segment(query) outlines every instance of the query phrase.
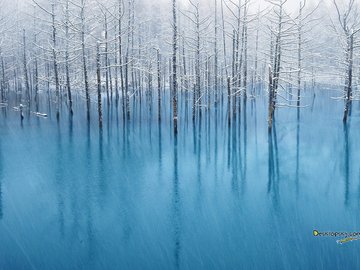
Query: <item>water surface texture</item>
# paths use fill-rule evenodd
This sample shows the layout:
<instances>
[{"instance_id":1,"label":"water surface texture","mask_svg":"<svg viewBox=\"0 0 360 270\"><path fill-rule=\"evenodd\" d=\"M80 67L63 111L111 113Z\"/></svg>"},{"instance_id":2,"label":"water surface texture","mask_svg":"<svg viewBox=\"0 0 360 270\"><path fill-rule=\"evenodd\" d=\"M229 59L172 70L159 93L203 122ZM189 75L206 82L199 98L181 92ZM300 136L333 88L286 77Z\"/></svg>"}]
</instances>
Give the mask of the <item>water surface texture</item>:
<instances>
[{"instance_id":1,"label":"water surface texture","mask_svg":"<svg viewBox=\"0 0 360 270\"><path fill-rule=\"evenodd\" d=\"M344 127L342 123L343 102L331 99L332 93L318 93L315 98L310 92L306 94L306 107L300 110L300 116L294 108L278 108L273 132L269 134L267 127L267 98L249 99L229 130L226 111L203 110L201 119L192 124L190 109L181 104L179 120L179 135L174 139L169 114L169 99L163 99L163 120L158 124L156 102L151 106L144 100L132 105L131 121L125 123L120 112L122 107L104 105L104 125L101 133L97 127L97 104L92 104L91 122L87 123L84 111L85 103L79 96L75 99L73 119L69 116L65 104L61 109L61 117L58 123L51 105L42 102L41 111L50 114L46 119L25 113L25 118L21 123L19 115L12 107L0 109L0 269L253 269L360 269L360 240L340 245L331 237L314 237L311 231L360 231L360 136L360 112L358 104L354 103L350 124Z\"/></svg>"}]
</instances>

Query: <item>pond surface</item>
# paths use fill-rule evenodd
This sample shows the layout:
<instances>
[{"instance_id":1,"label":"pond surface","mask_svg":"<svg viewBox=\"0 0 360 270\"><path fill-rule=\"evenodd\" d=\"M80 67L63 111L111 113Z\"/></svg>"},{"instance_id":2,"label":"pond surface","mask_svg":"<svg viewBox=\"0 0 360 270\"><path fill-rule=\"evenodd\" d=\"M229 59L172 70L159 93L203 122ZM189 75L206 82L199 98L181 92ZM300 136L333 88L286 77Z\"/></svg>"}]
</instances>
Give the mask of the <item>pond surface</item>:
<instances>
[{"instance_id":1,"label":"pond surface","mask_svg":"<svg viewBox=\"0 0 360 270\"><path fill-rule=\"evenodd\" d=\"M179 135L174 139L169 113L169 99L163 100L162 122L158 125L156 105L151 106L145 101L133 103L131 121L124 123L120 107L104 105L104 126L101 133L97 126L97 105L92 103L91 122L86 121L84 103L80 97L75 100L73 118L68 116L66 104L61 109L61 116L58 124L51 104L42 103L39 110L50 115L47 119L25 112L25 118L21 123L19 114L10 107L0 109L0 269L253 269L360 269L360 241L339 245L334 237L313 237L313 230L326 231L360 231L360 107L354 102L350 126L344 127L342 123L343 101L331 99L332 92L318 93L315 98L309 91L304 99L307 106L301 109L299 119L295 108L279 108L276 113L275 127L270 135L267 129L267 98L249 99L229 130L226 109L203 111L202 118L193 125L190 108L179 117ZM186 105L182 101L180 111L185 112Z\"/></svg>"}]
</instances>

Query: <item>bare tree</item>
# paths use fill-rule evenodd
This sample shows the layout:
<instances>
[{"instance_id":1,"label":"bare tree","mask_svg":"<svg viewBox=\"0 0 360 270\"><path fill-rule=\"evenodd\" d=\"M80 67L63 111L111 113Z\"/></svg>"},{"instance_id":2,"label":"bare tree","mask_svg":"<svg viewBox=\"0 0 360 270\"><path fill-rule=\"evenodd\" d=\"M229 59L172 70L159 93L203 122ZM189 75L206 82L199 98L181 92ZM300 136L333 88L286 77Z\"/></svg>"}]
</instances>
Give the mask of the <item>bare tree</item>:
<instances>
[{"instance_id":1,"label":"bare tree","mask_svg":"<svg viewBox=\"0 0 360 270\"><path fill-rule=\"evenodd\" d=\"M178 124L177 103L177 89L178 85L177 78L177 47L178 39L177 18L177 9L176 0L173 0L172 3L173 23L172 21L173 31L173 41L172 45L173 49L172 60L172 84L173 82L172 88L173 112L173 116L174 134L177 135L178 131Z\"/></svg>"},{"instance_id":2,"label":"bare tree","mask_svg":"<svg viewBox=\"0 0 360 270\"><path fill-rule=\"evenodd\" d=\"M339 28L333 22L333 27L343 40L345 56L345 79L344 94L345 102L344 109L343 122L346 123L348 118L349 113L351 109L353 89L353 75L354 55L354 51L357 35L360 31L360 23L359 8L357 3L355 3L355 0L349 0L342 13L339 6L336 0L332 0L336 9L337 13Z\"/></svg>"}]
</instances>

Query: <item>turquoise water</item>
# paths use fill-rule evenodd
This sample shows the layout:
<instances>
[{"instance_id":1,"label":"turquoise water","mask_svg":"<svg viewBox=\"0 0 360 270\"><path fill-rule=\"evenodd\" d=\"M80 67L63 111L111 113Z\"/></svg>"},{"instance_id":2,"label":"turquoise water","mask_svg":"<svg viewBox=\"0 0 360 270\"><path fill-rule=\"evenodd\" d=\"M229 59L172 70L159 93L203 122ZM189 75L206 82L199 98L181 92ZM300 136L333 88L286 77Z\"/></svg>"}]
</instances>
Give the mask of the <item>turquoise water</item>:
<instances>
[{"instance_id":1,"label":"turquoise water","mask_svg":"<svg viewBox=\"0 0 360 270\"><path fill-rule=\"evenodd\" d=\"M39 109L50 116L45 119L25 112L25 118L21 123L19 113L9 108L0 110L0 269L329 269L360 269L360 240L340 245L331 237L314 237L311 231L360 231L360 107L354 102L350 126L344 127L342 123L342 102L331 99L332 93L319 93L314 99L311 93L306 93L305 104L298 119L297 110L292 108L279 108L276 113L275 129L269 136L267 129L267 103L265 98L249 99L232 128L228 128L226 110L203 112L201 121L197 121L194 128L191 118L191 108L179 117L180 124L178 138L173 137L169 112L169 99L163 100L163 116L160 126L157 120L157 107L148 105L145 96L141 104L133 102L130 122L124 123L120 107L104 105L104 126L101 133L98 128L96 104L92 104L91 123L85 121L84 102L78 97L74 104L74 118L69 117L66 106L61 107L61 122L57 123L52 106L43 101ZM180 111L185 112L186 104L182 102Z\"/></svg>"}]
</instances>

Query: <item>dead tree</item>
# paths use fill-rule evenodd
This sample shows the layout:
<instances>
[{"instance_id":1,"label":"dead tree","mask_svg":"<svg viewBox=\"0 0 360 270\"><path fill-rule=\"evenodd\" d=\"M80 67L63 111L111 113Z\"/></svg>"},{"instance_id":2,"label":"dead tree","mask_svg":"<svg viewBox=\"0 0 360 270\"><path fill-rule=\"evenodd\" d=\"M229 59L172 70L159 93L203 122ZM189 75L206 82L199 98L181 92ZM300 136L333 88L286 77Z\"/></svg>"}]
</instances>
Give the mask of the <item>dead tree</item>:
<instances>
[{"instance_id":1,"label":"dead tree","mask_svg":"<svg viewBox=\"0 0 360 270\"><path fill-rule=\"evenodd\" d=\"M70 18L69 17L69 0L66 0L65 22L65 43L66 41L65 50L65 66L66 80L67 96L68 94L69 110L71 115L73 115L73 104L72 97L70 80L69 61L69 42L70 38L69 31Z\"/></svg>"},{"instance_id":2,"label":"dead tree","mask_svg":"<svg viewBox=\"0 0 360 270\"><path fill-rule=\"evenodd\" d=\"M99 124L99 128L101 129L103 124L102 113L102 105L101 86L101 67L100 48L100 42L97 42L96 64L97 82L97 88L98 106L98 110Z\"/></svg>"},{"instance_id":3,"label":"dead tree","mask_svg":"<svg viewBox=\"0 0 360 270\"><path fill-rule=\"evenodd\" d=\"M270 30L272 36L275 35L275 42L274 46L271 41L271 57L270 55L271 63L269 69L269 99L268 122L268 127L271 132L272 127L277 98L280 76L281 65L282 49L282 42L284 31L284 15L284 5L288 0L278 0L276 1L271 1L271 3L274 7L274 14L275 18L273 20L277 25L275 32L271 28Z\"/></svg>"},{"instance_id":4,"label":"dead tree","mask_svg":"<svg viewBox=\"0 0 360 270\"><path fill-rule=\"evenodd\" d=\"M159 124L161 121L161 65L161 59L159 49L157 49L157 80L158 88L157 86L158 94L158 118Z\"/></svg>"},{"instance_id":5,"label":"dead tree","mask_svg":"<svg viewBox=\"0 0 360 270\"><path fill-rule=\"evenodd\" d=\"M215 24L214 31L215 29L214 36L214 89L215 95L214 100L215 108L217 108L218 98L218 44L218 24L217 5L217 0L215 0L214 5L215 3L215 15L214 13L215 19Z\"/></svg>"},{"instance_id":6,"label":"dead tree","mask_svg":"<svg viewBox=\"0 0 360 270\"><path fill-rule=\"evenodd\" d=\"M172 87L173 113L173 122L174 134L177 135L178 131L177 101L177 85L178 87L177 78L177 45L178 39L177 18L177 9L176 0L173 0L172 3L173 23L172 21L173 29L173 40L172 47L173 51L172 56L172 83L173 83Z\"/></svg>"},{"instance_id":7,"label":"dead tree","mask_svg":"<svg viewBox=\"0 0 360 270\"><path fill-rule=\"evenodd\" d=\"M80 7L80 14L81 28L80 32L81 42L82 62L84 79L85 90L87 109L87 119L90 120L90 98L89 81L88 76L87 59L86 54L85 33L85 26L86 28L85 21L85 1L87 0L81 0Z\"/></svg>"},{"instance_id":8,"label":"dead tree","mask_svg":"<svg viewBox=\"0 0 360 270\"><path fill-rule=\"evenodd\" d=\"M28 69L27 56L26 39L25 28L23 31L23 64L24 76L25 84L26 96L28 104L30 103L30 88L28 74Z\"/></svg>"},{"instance_id":9,"label":"dead tree","mask_svg":"<svg viewBox=\"0 0 360 270\"><path fill-rule=\"evenodd\" d=\"M57 46L55 18L55 4L52 4L52 12L51 16L52 20L52 51L53 55L54 75L55 79L56 99L56 116L57 120L59 120L60 114L59 110L60 102L60 87L58 71L57 51Z\"/></svg>"},{"instance_id":10,"label":"dead tree","mask_svg":"<svg viewBox=\"0 0 360 270\"><path fill-rule=\"evenodd\" d=\"M123 62L122 47L123 49L122 38L123 33L122 30L122 19L124 14L123 11L123 0L119 0L118 3L118 33L119 59L120 79L121 90L122 102L122 109L124 119L125 117L125 90L124 81Z\"/></svg>"},{"instance_id":11,"label":"dead tree","mask_svg":"<svg viewBox=\"0 0 360 270\"><path fill-rule=\"evenodd\" d=\"M357 36L360 31L360 19L358 11L359 11L358 5L355 2L355 0L349 0L343 12L340 11L340 8L336 0L333 0L334 6L335 6L338 18L338 23L340 27L336 27L333 22L333 26L335 30L339 29L342 33L341 35L345 41L345 78L344 94L345 102L344 109L343 122L346 123L350 112L352 103L353 85L353 76L354 54L354 40Z\"/></svg>"}]
</instances>

